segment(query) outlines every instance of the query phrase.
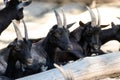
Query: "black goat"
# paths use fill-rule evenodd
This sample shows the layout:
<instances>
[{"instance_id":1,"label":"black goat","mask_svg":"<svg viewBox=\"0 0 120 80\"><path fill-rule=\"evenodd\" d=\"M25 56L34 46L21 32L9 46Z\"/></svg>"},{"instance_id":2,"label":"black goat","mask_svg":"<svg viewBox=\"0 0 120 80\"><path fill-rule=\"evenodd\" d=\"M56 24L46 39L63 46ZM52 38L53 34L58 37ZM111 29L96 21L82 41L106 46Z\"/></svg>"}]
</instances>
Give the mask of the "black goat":
<instances>
[{"instance_id":1,"label":"black goat","mask_svg":"<svg viewBox=\"0 0 120 80\"><path fill-rule=\"evenodd\" d=\"M91 28L91 33L88 34L91 35L89 34L93 35L95 31L96 32L99 34L99 39L98 37L99 41L99 46L101 46L107 42L111 40L116 40L120 42L120 35L119 37L120 29L120 25L116 25L112 22L111 24L112 28L102 30L98 28L98 29L95 30L94 28ZM100 54L104 54L104 53L101 49L99 53ZM92 54L88 54L89 56ZM106 26L107 26L107 25L106 24ZM83 38L83 40L84 40L84 39ZM82 42L82 41L81 40L81 42Z\"/></svg>"},{"instance_id":2,"label":"black goat","mask_svg":"<svg viewBox=\"0 0 120 80\"><path fill-rule=\"evenodd\" d=\"M111 24L112 28L106 29L100 31L100 41L101 45L105 44L107 42L112 40L116 40L120 42L120 34L119 36L120 32L120 25L116 25L112 22ZM120 51L120 48L119 49Z\"/></svg>"},{"instance_id":3,"label":"black goat","mask_svg":"<svg viewBox=\"0 0 120 80\"><path fill-rule=\"evenodd\" d=\"M120 34L119 36L120 32L120 25L116 25L112 22L111 24L112 28L106 29L100 31L100 37L101 45L102 45L111 40L116 40L120 42Z\"/></svg>"},{"instance_id":4,"label":"black goat","mask_svg":"<svg viewBox=\"0 0 120 80\"><path fill-rule=\"evenodd\" d=\"M85 57L83 53L83 49L82 48L78 43L78 42L81 38L81 35L83 32L84 27L79 26L79 27L74 30L71 32L69 37L73 47L73 49L68 51L62 51L58 49L56 52L55 56L55 60L57 64L65 64L69 61L71 60L75 60Z\"/></svg>"},{"instance_id":5,"label":"black goat","mask_svg":"<svg viewBox=\"0 0 120 80\"><path fill-rule=\"evenodd\" d=\"M70 50L72 49L72 45L69 39L69 32L67 28L66 27L66 20L63 16L64 21L64 25L62 25L62 22L60 16L56 10L54 10L57 20L57 25L55 25L51 28L46 37L35 43L33 43L31 51L32 56L33 60L33 65L25 68L26 70L25 76L26 75L28 75L33 74L37 72L39 72L43 69L41 69L42 66L46 66L49 68L47 69L51 69L54 68L53 63L54 65L54 60L55 52L58 46L61 50Z\"/></svg>"},{"instance_id":6,"label":"black goat","mask_svg":"<svg viewBox=\"0 0 120 80\"><path fill-rule=\"evenodd\" d=\"M21 76L23 74L18 74L18 71L20 71L16 69L18 69L16 65L16 63L18 60L21 64L26 65L27 65L27 66L32 64L32 58L30 52L32 44L28 39L26 27L24 25L25 29L25 38L22 38L22 36L19 30L15 24L16 23L13 23L14 25L15 30L17 35L17 39L16 39L12 42L5 48L0 51L0 63L1 61L0 65L1 69L0 67L0 75L3 75L10 78L17 78Z\"/></svg>"},{"instance_id":7,"label":"black goat","mask_svg":"<svg viewBox=\"0 0 120 80\"><path fill-rule=\"evenodd\" d=\"M109 25L100 25L100 18L98 14L98 24L96 24L96 18L94 14L90 8L88 6L87 8L90 13L91 17L91 19L92 21L85 24L83 23L81 23L81 26L85 27L84 28L81 38L81 41L80 39L79 43L82 47L84 51L84 54L87 56L91 56L93 53L98 54L103 54L105 53L101 50L100 49L101 45L100 40L99 36L100 38L100 32L102 27L105 27Z\"/></svg>"},{"instance_id":8,"label":"black goat","mask_svg":"<svg viewBox=\"0 0 120 80\"><path fill-rule=\"evenodd\" d=\"M9 2L5 0L6 5L5 8L4 7L1 11L0 9L0 34L7 28L12 21L14 19L18 20L22 19L24 15L23 14L23 8L28 5L33 1L31 0L27 0L29 1L22 2L22 0L21 1L19 0L10 0Z\"/></svg>"}]
</instances>

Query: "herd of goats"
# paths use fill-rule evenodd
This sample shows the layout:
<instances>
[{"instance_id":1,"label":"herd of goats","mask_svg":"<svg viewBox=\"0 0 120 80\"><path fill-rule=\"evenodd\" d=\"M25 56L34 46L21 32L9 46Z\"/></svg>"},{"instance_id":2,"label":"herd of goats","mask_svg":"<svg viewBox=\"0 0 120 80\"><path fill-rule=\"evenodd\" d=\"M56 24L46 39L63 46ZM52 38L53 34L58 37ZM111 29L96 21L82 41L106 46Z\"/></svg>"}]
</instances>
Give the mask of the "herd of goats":
<instances>
[{"instance_id":1,"label":"herd of goats","mask_svg":"<svg viewBox=\"0 0 120 80\"><path fill-rule=\"evenodd\" d=\"M120 25L115 25L112 21L111 24L112 28L102 30L101 28L107 27L109 25L100 25L100 17L98 14L98 22L92 10L88 7L85 8L87 8L89 12L91 17L91 21L86 23L84 23L81 21L79 21L79 25L76 29L71 32L70 33L68 29L75 23L67 24L66 23L66 17L63 9L61 9L63 17L63 22L57 10L54 10L55 16L56 16L57 24L52 27L48 33L46 37L35 39L28 39L28 37L26 25L23 19L24 15L23 13L24 7L29 6L27 5L31 4L32 0L4 0L5 7L4 8L0 10L0 34L8 27L10 23L13 23L17 38L11 42L8 46L0 50L0 79L3 80L14 80L14 79L30 75L48 70L55 68L54 63L58 64L59 65L63 65L67 63L72 60L74 61L89 56L94 55L92 54L98 55L107 54L99 48L107 42L111 40L116 40L120 41ZM24 24L24 29L25 37L23 38L17 24L21 22ZM99 11L97 9L98 13L99 15ZM12 20L14 20L15 18L16 22Z\"/></svg>"}]
</instances>

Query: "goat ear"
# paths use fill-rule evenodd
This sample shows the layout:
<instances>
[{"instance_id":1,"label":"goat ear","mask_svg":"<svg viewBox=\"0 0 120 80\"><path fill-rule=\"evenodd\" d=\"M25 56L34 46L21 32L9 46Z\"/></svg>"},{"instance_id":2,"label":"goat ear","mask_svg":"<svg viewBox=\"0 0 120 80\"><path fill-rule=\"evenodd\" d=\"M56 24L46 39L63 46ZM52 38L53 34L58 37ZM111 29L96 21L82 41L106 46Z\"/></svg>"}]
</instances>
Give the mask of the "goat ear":
<instances>
[{"instance_id":1,"label":"goat ear","mask_svg":"<svg viewBox=\"0 0 120 80\"><path fill-rule=\"evenodd\" d=\"M52 30L59 28L58 27L58 25L54 25L51 29Z\"/></svg>"},{"instance_id":2,"label":"goat ear","mask_svg":"<svg viewBox=\"0 0 120 80\"><path fill-rule=\"evenodd\" d=\"M13 42L9 43L10 44L6 47L9 48L15 45L15 44L16 43Z\"/></svg>"},{"instance_id":3,"label":"goat ear","mask_svg":"<svg viewBox=\"0 0 120 80\"><path fill-rule=\"evenodd\" d=\"M76 22L72 23L67 25L67 29L68 29L73 26Z\"/></svg>"},{"instance_id":4,"label":"goat ear","mask_svg":"<svg viewBox=\"0 0 120 80\"><path fill-rule=\"evenodd\" d=\"M111 21L111 26L113 27L117 26L112 22Z\"/></svg>"},{"instance_id":5,"label":"goat ear","mask_svg":"<svg viewBox=\"0 0 120 80\"><path fill-rule=\"evenodd\" d=\"M105 27L109 26L109 24L107 25L100 25L101 28L105 28Z\"/></svg>"},{"instance_id":6,"label":"goat ear","mask_svg":"<svg viewBox=\"0 0 120 80\"><path fill-rule=\"evenodd\" d=\"M85 24L81 21L79 21L79 25L83 27Z\"/></svg>"}]
</instances>

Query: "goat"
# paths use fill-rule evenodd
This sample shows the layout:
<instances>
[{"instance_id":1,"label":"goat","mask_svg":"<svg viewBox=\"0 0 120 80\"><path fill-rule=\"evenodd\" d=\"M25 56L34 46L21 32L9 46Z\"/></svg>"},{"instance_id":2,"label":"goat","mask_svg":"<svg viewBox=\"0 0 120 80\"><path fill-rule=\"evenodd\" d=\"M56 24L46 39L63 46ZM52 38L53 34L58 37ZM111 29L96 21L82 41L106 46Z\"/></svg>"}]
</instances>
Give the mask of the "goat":
<instances>
[{"instance_id":1,"label":"goat","mask_svg":"<svg viewBox=\"0 0 120 80\"><path fill-rule=\"evenodd\" d=\"M102 45L111 40L116 40L120 42L120 35L119 37L120 29L120 25L116 25L112 22L111 24L112 28L106 29L100 31L100 37L101 45Z\"/></svg>"},{"instance_id":2,"label":"goat","mask_svg":"<svg viewBox=\"0 0 120 80\"><path fill-rule=\"evenodd\" d=\"M111 40L116 40L120 42L120 34L119 36L120 32L120 25L115 25L112 21L111 24L112 27L108 29L101 30L100 33L100 41L101 45L103 45L107 42ZM120 50L120 49L119 48L119 50Z\"/></svg>"},{"instance_id":3,"label":"goat","mask_svg":"<svg viewBox=\"0 0 120 80\"><path fill-rule=\"evenodd\" d=\"M18 74L19 69L18 71L17 69L16 62L18 61L23 65L27 65L25 66L31 65L33 60L32 59L30 52L30 51L32 44L28 39L27 30L26 31L26 26L24 26L25 30L25 38L23 38L19 30L15 24L13 21L13 24L17 35L17 39L16 39L12 42L5 48L0 51L0 68L1 66L0 71L0 75L3 75L10 78L14 78L12 79L20 77L22 74Z\"/></svg>"},{"instance_id":4,"label":"goat","mask_svg":"<svg viewBox=\"0 0 120 80\"><path fill-rule=\"evenodd\" d=\"M80 41L79 42L79 43L82 47L84 51L84 54L87 56L91 56L93 53L98 54L103 54L105 53L101 50L100 49L101 46L100 41L100 37L99 39L100 35L101 28L108 26L109 25L100 25L100 18L98 14L98 22L96 25L96 19L94 14L90 8L88 6L87 8L90 13L91 17L91 19L92 21L85 24L83 23L81 23L81 26L85 27L84 28L82 36Z\"/></svg>"},{"instance_id":5,"label":"goat","mask_svg":"<svg viewBox=\"0 0 120 80\"><path fill-rule=\"evenodd\" d=\"M32 44L31 52L33 60L33 65L29 66L30 67L25 67L25 71L26 69L25 75L28 75L33 74L39 72L43 71L42 70L42 68L41 70L42 66L48 67L47 70L54 68L53 63L54 65L54 60L55 52L58 46L61 50L70 50L72 49L72 45L69 39L69 32L66 26L66 20L63 16L64 22L62 26L62 21L59 14L55 9L54 11L57 21L57 25L55 25L51 28L46 37L37 42Z\"/></svg>"},{"instance_id":6,"label":"goat","mask_svg":"<svg viewBox=\"0 0 120 80\"><path fill-rule=\"evenodd\" d=\"M24 7L29 5L32 1L33 0L27 0L29 1L22 2L22 0L21 1L19 0L9 0L11 1L4 0L6 5L5 8L4 7L1 11L0 9L0 34L7 28L12 21L13 19L14 21L14 19L18 21L24 17L23 13L23 9Z\"/></svg>"},{"instance_id":7,"label":"goat","mask_svg":"<svg viewBox=\"0 0 120 80\"><path fill-rule=\"evenodd\" d=\"M80 27L80 26L74 30L71 32L70 31L70 36L69 37L73 47L73 49L68 51L62 51L58 49L56 52L55 56L55 60L57 64L65 64L69 61L72 60L76 60L84 57L83 51L82 48L78 43L79 39L80 40L82 32L84 28L85 27Z\"/></svg>"},{"instance_id":8,"label":"goat","mask_svg":"<svg viewBox=\"0 0 120 80\"><path fill-rule=\"evenodd\" d=\"M92 29L93 32L90 34L94 34L95 31L99 33L99 46L101 46L107 42L111 40L116 40L120 42L120 38L119 34L120 30L119 32L120 28L120 25L116 25L112 22L111 24L112 28L101 30L102 29L94 30ZM104 54L104 51L103 53L101 49L99 53L100 54ZM91 55L90 53L89 55Z\"/></svg>"}]
</instances>

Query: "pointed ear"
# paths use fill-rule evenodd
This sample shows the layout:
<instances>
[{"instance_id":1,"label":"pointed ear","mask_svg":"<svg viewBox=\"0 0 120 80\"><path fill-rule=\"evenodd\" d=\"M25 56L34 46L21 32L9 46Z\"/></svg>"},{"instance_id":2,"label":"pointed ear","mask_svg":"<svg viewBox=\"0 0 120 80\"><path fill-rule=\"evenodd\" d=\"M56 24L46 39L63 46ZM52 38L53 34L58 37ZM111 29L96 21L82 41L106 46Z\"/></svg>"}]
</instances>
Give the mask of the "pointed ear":
<instances>
[{"instance_id":1,"label":"pointed ear","mask_svg":"<svg viewBox=\"0 0 120 80\"><path fill-rule=\"evenodd\" d=\"M71 23L67 25L67 29L68 29L73 26L76 22L72 22L74 23Z\"/></svg>"},{"instance_id":2,"label":"pointed ear","mask_svg":"<svg viewBox=\"0 0 120 80\"><path fill-rule=\"evenodd\" d=\"M101 28L105 28L105 27L109 26L109 24L107 25L100 25Z\"/></svg>"},{"instance_id":3,"label":"pointed ear","mask_svg":"<svg viewBox=\"0 0 120 80\"><path fill-rule=\"evenodd\" d=\"M79 25L83 27L85 24L81 21L79 21Z\"/></svg>"},{"instance_id":4,"label":"pointed ear","mask_svg":"<svg viewBox=\"0 0 120 80\"><path fill-rule=\"evenodd\" d=\"M112 21L111 24L112 28L116 26Z\"/></svg>"}]
</instances>

